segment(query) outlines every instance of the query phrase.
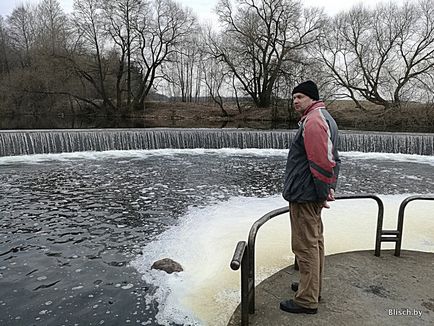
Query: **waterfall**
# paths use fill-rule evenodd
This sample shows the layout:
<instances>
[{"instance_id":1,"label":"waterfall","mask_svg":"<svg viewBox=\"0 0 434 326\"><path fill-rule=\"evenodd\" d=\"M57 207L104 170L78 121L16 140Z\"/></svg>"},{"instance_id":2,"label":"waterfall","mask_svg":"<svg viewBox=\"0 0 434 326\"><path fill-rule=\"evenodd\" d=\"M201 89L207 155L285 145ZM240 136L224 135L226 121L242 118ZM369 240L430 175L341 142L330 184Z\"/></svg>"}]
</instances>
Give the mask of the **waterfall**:
<instances>
[{"instance_id":1,"label":"waterfall","mask_svg":"<svg viewBox=\"0 0 434 326\"><path fill-rule=\"evenodd\" d=\"M284 149L290 146L295 130L266 130L220 129L180 129L159 128L155 129L98 129L76 130L48 130L0 131L0 156L22 155L82 151L126 150L139 149L188 148L269 148ZM338 150L345 151L380 152L428 155L434 155L434 134L389 133L340 131Z\"/></svg>"}]
</instances>

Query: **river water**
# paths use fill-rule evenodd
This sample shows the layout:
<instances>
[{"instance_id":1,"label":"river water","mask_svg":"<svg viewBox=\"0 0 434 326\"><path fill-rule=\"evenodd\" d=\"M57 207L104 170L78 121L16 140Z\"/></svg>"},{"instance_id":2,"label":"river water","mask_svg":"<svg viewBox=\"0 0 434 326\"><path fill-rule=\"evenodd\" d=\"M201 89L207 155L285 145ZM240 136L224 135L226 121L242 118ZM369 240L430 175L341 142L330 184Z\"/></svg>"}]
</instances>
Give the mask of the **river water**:
<instances>
[{"instance_id":1,"label":"river water","mask_svg":"<svg viewBox=\"0 0 434 326\"><path fill-rule=\"evenodd\" d=\"M286 205L280 195L287 151L267 149L164 149L158 150L87 152L0 157L0 325L224 325L239 300L239 273L229 270L229 262L237 241L246 239L251 224L268 211ZM338 190L340 194L359 193L379 193L386 205L386 227L395 228L397 207L402 199L411 194L434 194L434 156L344 152ZM324 215L327 253L374 248L376 205L366 200L336 202ZM288 218L283 216L265 225L258 237L258 278L262 279L292 262ZM434 251L434 220L425 214L434 210L431 202L409 204L405 227L403 249ZM166 256L183 264L184 272L170 275L150 269L152 262Z\"/></svg>"}]
</instances>

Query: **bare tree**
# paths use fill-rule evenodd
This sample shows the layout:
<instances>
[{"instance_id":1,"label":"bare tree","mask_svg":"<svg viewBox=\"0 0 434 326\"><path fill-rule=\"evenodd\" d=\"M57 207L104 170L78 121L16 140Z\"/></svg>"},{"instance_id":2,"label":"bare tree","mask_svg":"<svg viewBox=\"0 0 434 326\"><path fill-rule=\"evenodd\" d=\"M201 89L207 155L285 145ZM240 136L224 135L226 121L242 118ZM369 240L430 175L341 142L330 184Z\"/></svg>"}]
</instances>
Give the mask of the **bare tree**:
<instances>
[{"instance_id":1,"label":"bare tree","mask_svg":"<svg viewBox=\"0 0 434 326\"><path fill-rule=\"evenodd\" d=\"M22 67L29 66L31 63L31 51L35 38L34 22L35 10L28 4L23 4L14 9L8 19L8 32L10 39L11 46L20 59Z\"/></svg>"},{"instance_id":2,"label":"bare tree","mask_svg":"<svg viewBox=\"0 0 434 326\"><path fill-rule=\"evenodd\" d=\"M157 0L153 1L137 0L108 1L104 2L97 0L75 0L73 13L76 39L75 44L75 50L67 59L73 71L82 79L84 95L79 98L84 99L90 95L86 89L85 84L90 84L96 92L97 98L84 100L97 108L104 108L109 113L119 113L123 107L140 109L144 108L144 100L155 84L155 80L161 76L157 75L162 65L175 50L185 37L190 33L195 22L195 18L171 0ZM127 95L126 101L122 98L125 91ZM97 100L102 99L102 104Z\"/></svg>"},{"instance_id":3,"label":"bare tree","mask_svg":"<svg viewBox=\"0 0 434 326\"><path fill-rule=\"evenodd\" d=\"M380 5L374 10L369 10L360 5L347 12L339 13L324 31L317 49L323 61L329 69L336 85L341 91L336 93L350 98L356 103L358 107L363 109L362 99L383 106L386 110L400 106L405 101L421 99L417 91L433 73L434 63L434 0L421 0L416 3L407 2L400 7L391 2L386 5Z\"/></svg>"},{"instance_id":4,"label":"bare tree","mask_svg":"<svg viewBox=\"0 0 434 326\"><path fill-rule=\"evenodd\" d=\"M4 73L8 74L9 76L10 71L8 55L8 51L10 47L9 44L9 37L7 33L7 30L5 22L2 16L0 16L0 45L1 49L0 54L0 75Z\"/></svg>"},{"instance_id":5,"label":"bare tree","mask_svg":"<svg viewBox=\"0 0 434 326\"><path fill-rule=\"evenodd\" d=\"M182 102L191 102L197 99L200 93L202 71L202 67L201 63L203 54L202 53L200 44L201 40L198 36L198 31L193 28L191 34L185 37L183 42L181 42L167 58L166 62L162 66L162 71L165 79L174 89L174 93L179 93Z\"/></svg>"},{"instance_id":6,"label":"bare tree","mask_svg":"<svg viewBox=\"0 0 434 326\"><path fill-rule=\"evenodd\" d=\"M80 78L91 84L102 99L102 108L106 109L110 113L114 113L116 108L111 99L106 85L107 75L109 68L104 57L104 48L106 41L104 38L104 24L102 11L99 0L75 0L73 16L76 33L78 39L76 43L80 45L74 55L69 58L69 62L71 63L74 70ZM86 101L100 109L101 106L91 99ZM93 62L89 62L88 58L93 58Z\"/></svg>"},{"instance_id":7,"label":"bare tree","mask_svg":"<svg viewBox=\"0 0 434 326\"><path fill-rule=\"evenodd\" d=\"M43 0L38 4L36 12L37 40L38 46L44 49L52 55L58 54L60 52L64 52L66 45L66 40L68 36L68 18L62 9L58 0Z\"/></svg>"},{"instance_id":8,"label":"bare tree","mask_svg":"<svg viewBox=\"0 0 434 326\"><path fill-rule=\"evenodd\" d=\"M228 82L229 76L228 72L222 66L222 62L215 61L211 56L206 60L202 60L202 70L204 74L204 81L206 86L208 90L208 93L212 99L219 107L222 112L222 115L226 117L228 116L228 112L224 109L224 105L222 93L224 84Z\"/></svg>"},{"instance_id":9,"label":"bare tree","mask_svg":"<svg viewBox=\"0 0 434 326\"><path fill-rule=\"evenodd\" d=\"M132 55L139 36L137 32L138 25L143 13L150 9L145 8L150 5L142 0L109 0L102 3L105 19L105 30L111 40L115 44L115 48L119 58L116 70L116 90L117 108L123 107L123 99L122 99L124 75L126 72L126 107L129 108L132 101L132 96L133 92L132 85L132 76L133 68Z\"/></svg>"},{"instance_id":10,"label":"bare tree","mask_svg":"<svg viewBox=\"0 0 434 326\"><path fill-rule=\"evenodd\" d=\"M211 49L215 56L225 62L242 86L244 92L250 96L258 107L270 107L271 99L274 85L280 74L282 65L289 61L307 45L315 41L323 22L320 11L313 9L303 9L299 3L291 0L238 0L235 8L230 0L220 0L217 6L217 11L222 28L218 39L213 39Z\"/></svg>"},{"instance_id":11,"label":"bare tree","mask_svg":"<svg viewBox=\"0 0 434 326\"><path fill-rule=\"evenodd\" d=\"M156 78L161 76L157 76L158 71L166 60L176 49L181 43L192 31L196 23L195 17L188 11L186 11L175 2L171 0L154 0L148 11L144 12L137 27L137 31L139 36L137 49L135 55L135 62L138 66L140 75L140 79L133 101L133 107L140 109L144 108L144 100L152 88Z\"/></svg>"}]
</instances>

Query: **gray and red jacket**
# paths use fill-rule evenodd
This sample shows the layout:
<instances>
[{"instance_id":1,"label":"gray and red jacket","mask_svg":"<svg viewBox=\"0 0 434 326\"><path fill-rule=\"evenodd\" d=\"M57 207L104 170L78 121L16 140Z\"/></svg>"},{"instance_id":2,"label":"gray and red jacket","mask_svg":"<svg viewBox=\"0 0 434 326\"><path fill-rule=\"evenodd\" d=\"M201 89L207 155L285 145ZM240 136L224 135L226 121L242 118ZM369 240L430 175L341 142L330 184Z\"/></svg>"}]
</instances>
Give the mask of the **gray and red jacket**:
<instances>
[{"instance_id":1,"label":"gray and red jacket","mask_svg":"<svg viewBox=\"0 0 434 326\"><path fill-rule=\"evenodd\" d=\"M340 163L339 155L337 149L338 129L335 121L325 108L323 101L316 101L309 107L305 111L299 122L299 128L290 148L287 160L283 193L283 197L289 202L317 202L326 200L330 188L335 189L339 171Z\"/></svg>"}]
</instances>

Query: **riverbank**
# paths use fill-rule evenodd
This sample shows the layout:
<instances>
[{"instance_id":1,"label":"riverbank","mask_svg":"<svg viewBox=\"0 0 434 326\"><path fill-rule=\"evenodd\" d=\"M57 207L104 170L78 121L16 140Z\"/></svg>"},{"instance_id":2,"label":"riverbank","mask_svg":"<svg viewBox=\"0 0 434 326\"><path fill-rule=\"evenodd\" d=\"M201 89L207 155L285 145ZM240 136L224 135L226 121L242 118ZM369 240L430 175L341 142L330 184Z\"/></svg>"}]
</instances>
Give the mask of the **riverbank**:
<instances>
[{"instance_id":1,"label":"riverbank","mask_svg":"<svg viewBox=\"0 0 434 326\"><path fill-rule=\"evenodd\" d=\"M60 111L49 115L6 115L0 116L0 129L64 129L125 128L154 128L158 127L181 128L238 128L261 129L281 129L296 128L299 118L286 102L276 108L257 108L245 105L239 109L235 104L225 105L226 116L216 104L206 102L198 103L191 103L164 101L151 101L146 103L143 111L124 112L120 114L108 116L77 111L75 115ZM384 112L382 108L368 105L366 111L356 108L353 102L341 100L329 104L328 109L334 117L341 129L352 130L404 132L434 132L434 107L430 108L415 105L411 107Z\"/></svg>"},{"instance_id":2,"label":"riverbank","mask_svg":"<svg viewBox=\"0 0 434 326\"><path fill-rule=\"evenodd\" d=\"M251 107L237 108L235 104L225 106L228 116L223 115L221 110L218 106L208 103L155 102L148 102L144 112L134 113L129 116L140 117L157 126L165 127L169 121L173 126L182 127L214 127L220 125L220 127L236 127L262 129L296 128L299 117L287 103L274 108L261 108ZM382 107L367 104L365 112L356 107L353 101L339 100L328 104L328 109L336 120L341 129L358 130L405 132L434 132L434 107L429 108L415 105L385 112Z\"/></svg>"}]
</instances>

